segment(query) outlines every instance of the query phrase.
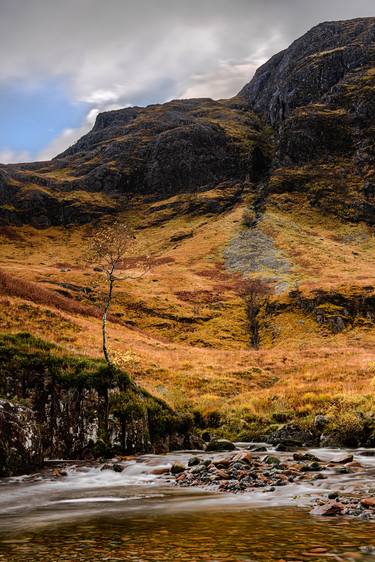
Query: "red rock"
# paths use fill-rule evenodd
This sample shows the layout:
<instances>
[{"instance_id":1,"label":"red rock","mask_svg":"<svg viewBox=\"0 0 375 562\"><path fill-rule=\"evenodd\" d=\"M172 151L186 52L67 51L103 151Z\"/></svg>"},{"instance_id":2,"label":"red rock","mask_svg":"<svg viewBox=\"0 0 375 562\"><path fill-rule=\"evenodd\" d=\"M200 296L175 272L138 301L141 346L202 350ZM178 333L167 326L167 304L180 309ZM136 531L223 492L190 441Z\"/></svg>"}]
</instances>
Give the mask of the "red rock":
<instances>
[{"instance_id":1,"label":"red rock","mask_svg":"<svg viewBox=\"0 0 375 562\"><path fill-rule=\"evenodd\" d=\"M57 468L56 468L52 470L52 475L56 477L62 477L67 476L67 472L63 470L61 470Z\"/></svg>"},{"instance_id":2,"label":"red rock","mask_svg":"<svg viewBox=\"0 0 375 562\"><path fill-rule=\"evenodd\" d=\"M311 512L312 515L325 516L329 516L340 515L343 513L344 507L341 503L334 501L318 506L316 506Z\"/></svg>"},{"instance_id":3,"label":"red rock","mask_svg":"<svg viewBox=\"0 0 375 562\"><path fill-rule=\"evenodd\" d=\"M224 470L217 470L215 474L215 480L219 479L220 480L228 480L230 479L230 475Z\"/></svg>"},{"instance_id":4,"label":"red rock","mask_svg":"<svg viewBox=\"0 0 375 562\"><path fill-rule=\"evenodd\" d=\"M219 466L223 466L227 467L233 461L231 460L233 459L225 458L220 460L213 460L212 463L215 467Z\"/></svg>"},{"instance_id":5,"label":"red rock","mask_svg":"<svg viewBox=\"0 0 375 562\"><path fill-rule=\"evenodd\" d=\"M249 464L251 464L252 460L252 456L250 452L246 451L242 451L238 453L232 458L232 462L245 462Z\"/></svg>"},{"instance_id":6,"label":"red rock","mask_svg":"<svg viewBox=\"0 0 375 562\"><path fill-rule=\"evenodd\" d=\"M375 497L369 497L367 498L363 498L360 503L364 506L364 507L375 508Z\"/></svg>"},{"instance_id":7,"label":"red rock","mask_svg":"<svg viewBox=\"0 0 375 562\"><path fill-rule=\"evenodd\" d=\"M347 466L351 468L362 468L361 462L360 464L358 461L354 461L347 464Z\"/></svg>"},{"instance_id":8,"label":"red rock","mask_svg":"<svg viewBox=\"0 0 375 562\"><path fill-rule=\"evenodd\" d=\"M293 463L289 465L289 468L290 470L296 472L294 471L300 472L302 471L303 465L295 463Z\"/></svg>"}]
</instances>

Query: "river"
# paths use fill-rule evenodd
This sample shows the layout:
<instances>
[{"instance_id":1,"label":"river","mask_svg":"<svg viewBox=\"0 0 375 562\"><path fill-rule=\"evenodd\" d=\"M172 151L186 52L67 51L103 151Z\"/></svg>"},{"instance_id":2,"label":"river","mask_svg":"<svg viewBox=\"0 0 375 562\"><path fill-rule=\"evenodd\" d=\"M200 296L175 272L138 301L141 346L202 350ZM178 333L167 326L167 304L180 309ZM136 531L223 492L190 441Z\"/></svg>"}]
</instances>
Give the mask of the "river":
<instances>
[{"instance_id":1,"label":"river","mask_svg":"<svg viewBox=\"0 0 375 562\"><path fill-rule=\"evenodd\" d=\"M186 464L192 453L185 452L162 455L146 455L127 462L124 471L119 473L94 466L75 465L68 468L68 475L62 478L40 476L0 479L0 562L114 561L161 562L165 561L246 562L264 561L293 562L308 560L325 561L375 561L375 522L343 517L315 517L309 514L311 500L332 490L351 493L364 487L375 492L375 456L364 456L362 451L354 451L355 459L361 462L363 470L352 474L330 475L325 480L287 485L271 494L260 491L242 494L219 494L197 489L186 489L175 487L167 476L159 473L177 460ZM324 459L334 458L340 451L319 449L312 452Z\"/></svg>"}]
</instances>

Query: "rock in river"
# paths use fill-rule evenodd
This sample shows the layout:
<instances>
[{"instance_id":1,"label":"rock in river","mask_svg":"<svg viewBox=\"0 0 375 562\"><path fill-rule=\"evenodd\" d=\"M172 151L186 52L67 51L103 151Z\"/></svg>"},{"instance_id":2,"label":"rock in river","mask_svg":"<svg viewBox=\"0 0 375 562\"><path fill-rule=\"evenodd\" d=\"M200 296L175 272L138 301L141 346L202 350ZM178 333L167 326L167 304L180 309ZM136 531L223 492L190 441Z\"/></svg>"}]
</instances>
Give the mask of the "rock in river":
<instances>
[{"instance_id":1,"label":"rock in river","mask_svg":"<svg viewBox=\"0 0 375 562\"><path fill-rule=\"evenodd\" d=\"M332 501L323 505L317 506L311 511L312 516L313 515L324 516L329 516L340 515L343 513L344 507L342 504L336 501Z\"/></svg>"},{"instance_id":2,"label":"rock in river","mask_svg":"<svg viewBox=\"0 0 375 562\"><path fill-rule=\"evenodd\" d=\"M206 450L209 451L231 451L236 449L235 445L230 441L226 439L214 439L208 443Z\"/></svg>"}]
</instances>

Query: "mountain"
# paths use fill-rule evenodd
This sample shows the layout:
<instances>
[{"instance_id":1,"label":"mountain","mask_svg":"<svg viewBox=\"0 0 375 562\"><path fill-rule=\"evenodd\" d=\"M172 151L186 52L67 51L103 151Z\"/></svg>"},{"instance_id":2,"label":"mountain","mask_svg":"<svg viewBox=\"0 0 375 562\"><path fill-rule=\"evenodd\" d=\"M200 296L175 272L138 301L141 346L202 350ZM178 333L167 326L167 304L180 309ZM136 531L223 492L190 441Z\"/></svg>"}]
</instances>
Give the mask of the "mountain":
<instances>
[{"instance_id":1,"label":"mountain","mask_svg":"<svg viewBox=\"0 0 375 562\"><path fill-rule=\"evenodd\" d=\"M277 194L300 191L306 195L311 205L352 221L364 221L373 225L375 218L374 198L375 182L374 170L375 158L374 129L375 121L375 71L375 18L323 23L314 28L284 51L276 55L257 71L252 81L243 88L239 94L277 130L277 156L270 184L270 192Z\"/></svg>"},{"instance_id":2,"label":"mountain","mask_svg":"<svg viewBox=\"0 0 375 562\"><path fill-rule=\"evenodd\" d=\"M271 162L274 146L267 123L274 127L277 151L271 166L274 171L270 182L270 192L280 193L300 190L309 192L311 204L351 220L364 220L371 223L374 219L374 142L374 89L375 76L372 71L375 58L374 17L349 21L324 23L317 26L262 66L235 99L216 101L208 99L179 100L143 108L134 107L99 114L92 130L66 151L49 162L4 166L0 170L0 221L4 224L30 223L40 226L86 222L102 214L125 208L135 195L146 194L159 198L179 193L206 190L223 182L238 182L247 177L256 181L265 174ZM351 177L344 187L341 178Z\"/></svg>"},{"instance_id":3,"label":"mountain","mask_svg":"<svg viewBox=\"0 0 375 562\"><path fill-rule=\"evenodd\" d=\"M203 429L246 440L293 431L295 440L351 445L375 443L374 397L375 289L373 273L375 205L375 18L321 23L258 69L251 81L233 99L216 101L208 99L175 100L165 104L100 113L92 130L75 144L49 162L0 166L0 317L4 332L28 331L74 353L97 357L100 350L100 322L94 309L99 297L92 270L86 262L85 247L93 223L114 213L134 226L140 245L152 256L152 271L136 283L118 283L109 331L111 344L119 354L130 350L136 359L132 373L136 382L181 411L193 411L196 423ZM249 294L243 279L250 277L261 290ZM316 416L324 416L324 428L316 426Z\"/></svg>"},{"instance_id":4,"label":"mountain","mask_svg":"<svg viewBox=\"0 0 375 562\"><path fill-rule=\"evenodd\" d=\"M263 173L269 159L267 141L260 121L243 99L218 101L208 99L176 100L163 105L155 105L144 108L130 108L99 114L92 130L66 151L49 162L4 167L0 172L0 203L0 220L4 223L20 224L29 222L40 227L52 225L87 222L102 214L125 209L135 196L146 194L156 199L180 193L205 190L227 181L237 183L247 176L256 177Z\"/></svg>"}]
</instances>

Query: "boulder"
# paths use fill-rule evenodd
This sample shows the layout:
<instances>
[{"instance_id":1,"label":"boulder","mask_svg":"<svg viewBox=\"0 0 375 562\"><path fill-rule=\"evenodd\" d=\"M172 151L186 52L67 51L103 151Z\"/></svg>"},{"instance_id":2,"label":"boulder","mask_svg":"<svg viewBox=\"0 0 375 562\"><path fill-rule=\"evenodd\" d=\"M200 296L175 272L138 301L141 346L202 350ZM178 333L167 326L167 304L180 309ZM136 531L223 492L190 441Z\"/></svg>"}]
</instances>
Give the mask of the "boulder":
<instances>
[{"instance_id":1,"label":"boulder","mask_svg":"<svg viewBox=\"0 0 375 562\"><path fill-rule=\"evenodd\" d=\"M327 503L319 506L316 506L311 512L312 515L323 516L332 516L339 515L343 514L344 508L343 504L340 503L335 501L331 501Z\"/></svg>"},{"instance_id":2,"label":"boulder","mask_svg":"<svg viewBox=\"0 0 375 562\"><path fill-rule=\"evenodd\" d=\"M290 440L286 439L277 444L275 448L277 451L286 452L291 452L301 447L301 443L302 442L291 439Z\"/></svg>"},{"instance_id":3,"label":"boulder","mask_svg":"<svg viewBox=\"0 0 375 562\"><path fill-rule=\"evenodd\" d=\"M295 424L284 424L268 436L268 442L275 445L280 446L285 445L290 450L303 447L304 446L313 446L319 444L319 434L315 431L304 429Z\"/></svg>"},{"instance_id":4,"label":"boulder","mask_svg":"<svg viewBox=\"0 0 375 562\"><path fill-rule=\"evenodd\" d=\"M317 457L314 455L310 453L294 453L293 458L296 461L310 461L321 462L321 460Z\"/></svg>"},{"instance_id":5,"label":"boulder","mask_svg":"<svg viewBox=\"0 0 375 562\"><path fill-rule=\"evenodd\" d=\"M232 462L235 463L240 463L251 464L252 460L252 456L250 452L246 451L242 451L238 453L232 458Z\"/></svg>"},{"instance_id":6,"label":"boulder","mask_svg":"<svg viewBox=\"0 0 375 562\"><path fill-rule=\"evenodd\" d=\"M316 415L314 421L314 425L317 430L321 430L324 429L329 422L329 420L326 415L318 414L320 415Z\"/></svg>"},{"instance_id":7,"label":"boulder","mask_svg":"<svg viewBox=\"0 0 375 562\"><path fill-rule=\"evenodd\" d=\"M343 454L330 461L331 463L336 464L343 464L341 465L347 464L353 462L353 455L351 454Z\"/></svg>"},{"instance_id":8,"label":"boulder","mask_svg":"<svg viewBox=\"0 0 375 562\"><path fill-rule=\"evenodd\" d=\"M209 442L206 448L206 451L216 452L225 451L231 451L236 449L235 445L230 441L226 439L214 439Z\"/></svg>"},{"instance_id":9,"label":"boulder","mask_svg":"<svg viewBox=\"0 0 375 562\"><path fill-rule=\"evenodd\" d=\"M191 457L188 462L188 466L191 467L200 464L201 460L199 457L195 456L193 457Z\"/></svg>"},{"instance_id":10,"label":"boulder","mask_svg":"<svg viewBox=\"0 0 375 562\"><path fill-rule=\"evenodd\" d=\"M367 508L374 508L375 510L375 497L369 497L361 499L361 505Z\"/></svg>"},{"instance_id":11,"label":"boulder","mask_svg":"<svg viewBox=\"0 0 375 562\"><path fill-rule=\"evenodd\" d=\"M179 474L185 471L185 466L182 464L178 463L174 463L171 467L170 472L175 475L178 474Z\"/></svg>"},{"instance_id":12,"label":"boulder","mask_svg":"<svg viewBox=\"0 0 375 562\"><path fill-rule=\"evenodd\" d=\"M272 455L268 455L262 460L266 463L272 465L277 465L281 464L281 460L277 457Z\"/></svg>"}]
</instances>

